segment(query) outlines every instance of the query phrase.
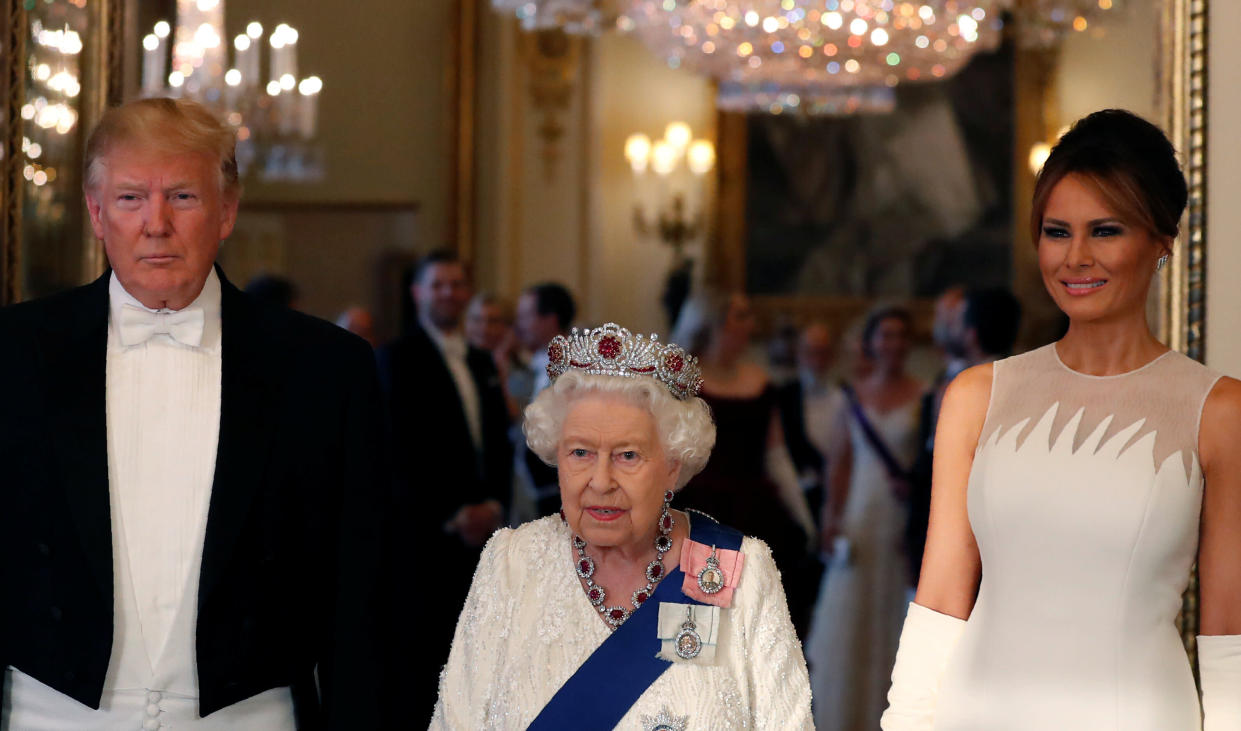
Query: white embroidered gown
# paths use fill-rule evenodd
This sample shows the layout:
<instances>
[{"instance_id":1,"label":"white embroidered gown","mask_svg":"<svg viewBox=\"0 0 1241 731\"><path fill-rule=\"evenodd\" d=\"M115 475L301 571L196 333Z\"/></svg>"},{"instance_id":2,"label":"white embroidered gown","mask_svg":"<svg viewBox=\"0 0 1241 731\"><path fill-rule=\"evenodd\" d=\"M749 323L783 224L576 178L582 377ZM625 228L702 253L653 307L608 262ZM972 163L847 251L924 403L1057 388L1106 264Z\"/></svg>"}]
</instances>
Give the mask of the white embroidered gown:
<instances>
[{"instance_id":1,"label":"white embroidered gown","mask_svg":"<svg viewBox=\"0 0 1241 731\"><path fill-rule=\"evenodd\" d=\"M908 517L907 503L896 496L885 464L870 444L854 417L848 423L853 457L849 491L843 511L841 533L849 542L848 556L838 553L826 570L807 640L807 657L810 663L815 723L819 731L874 731L884 708L908 598L908 563L901 549ZM896 460L906 469L913 463L917 449L918 413L921 399L916 399L881 414L867 408L867 417Z\"/></svg>"},{"instance_id":2,"label":"white embroidered gown","mask_svg":"<svg viewBox=\"0 0 1241 731\"><path fill-rule=\"evenodd\" d=\"M556 515L512 529L503 529L493 536L484 550L456 630L448 663L440 678L440 694L430 728L459 730L526 729L560 687L611 633L587 598L574 572L569 530ZM801 648L791 624L779 575L765 543L745 537L741 549L746 561L731 607L725 610L714 666L701 666L694 661L673 663L644 693L615 728L642 731L643 716L654 717L665 710L675 718L687 718L686 731L714 729L811 729L809 685ZM595 728L585 716L581 728ZM606 694L610 689L602 685L596 692Z\"/></svg>"},{"instance_id":3,"label":"white embroidered gown","mask_svg":"<svg viewBox=\"0 0 1241 731\"><path fill-rule=\"evenodd\" d=\"M979 597L943 678L935 721L936 730L1185 731L1200 729L1200 709L1192 673L1174 622L1197 550L1203 483L1196 450L1201 407L1219 375L1173 351L1132 372L1098 378L1073 372L1050 346L996 363L990 405L968 483L968 512L983 564Z\"/></svg>"}]
</instances>

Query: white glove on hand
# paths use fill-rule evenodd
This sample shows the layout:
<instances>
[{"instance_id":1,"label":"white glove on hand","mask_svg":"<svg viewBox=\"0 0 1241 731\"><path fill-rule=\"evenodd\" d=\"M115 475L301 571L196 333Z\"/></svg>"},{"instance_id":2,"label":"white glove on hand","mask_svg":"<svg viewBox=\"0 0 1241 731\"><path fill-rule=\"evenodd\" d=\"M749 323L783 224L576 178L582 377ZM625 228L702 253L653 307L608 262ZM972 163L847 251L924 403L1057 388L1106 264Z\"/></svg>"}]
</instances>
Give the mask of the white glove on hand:
<instances>
[{"instance_id":1,"label":"white glove on hand","mask_svg":"<svg viewBox=\"0 0 1241 731\"><path fill-rule=\"evenodd\" d=\"M1199 635L1197 640L1204 723L1202 731L1238 731L1241 727L1241 635L1203 636Z\"/></svg>"},{"instance_id":2,"label":"white glove on hand","mask_svg":"<svg viewBox=\"0 0 1241 731\"><path fill-rule=\"evenodd\" d=\"M966 622L911 602L902 632L888 697L889 704L880 721L881 731L928 731L932 729L941 679L950 657L964 629Z\"/></svg>"}]
</instances>

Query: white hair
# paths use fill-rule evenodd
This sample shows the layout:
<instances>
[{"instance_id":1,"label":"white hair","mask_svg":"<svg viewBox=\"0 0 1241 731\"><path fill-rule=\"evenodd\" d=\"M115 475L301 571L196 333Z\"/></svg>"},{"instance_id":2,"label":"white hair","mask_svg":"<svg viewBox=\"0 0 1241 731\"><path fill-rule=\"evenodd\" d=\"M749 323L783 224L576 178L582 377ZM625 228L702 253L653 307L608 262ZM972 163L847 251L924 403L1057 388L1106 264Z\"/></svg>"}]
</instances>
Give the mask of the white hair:
<instances>
[{"instance_id":1,"label":"white hair","mask_svg":"<svg viewBox=\"0 0 1241 731\"><path fill-rule=\"evenodd\" d=\"M554 384L540 392L525 410L523 429L529 448L547 464L554 467L564 419L572 402L588 394L617 395L650 412L655 420L657 431L666 455L681 465L676 487L680 489L705 467L716 439L716 429L708 405L702 399L694 397L683 401L676 399L660 381L647 376L629 377L594 375L571 370L558 377Z\"/></svg>"}]
</instances>

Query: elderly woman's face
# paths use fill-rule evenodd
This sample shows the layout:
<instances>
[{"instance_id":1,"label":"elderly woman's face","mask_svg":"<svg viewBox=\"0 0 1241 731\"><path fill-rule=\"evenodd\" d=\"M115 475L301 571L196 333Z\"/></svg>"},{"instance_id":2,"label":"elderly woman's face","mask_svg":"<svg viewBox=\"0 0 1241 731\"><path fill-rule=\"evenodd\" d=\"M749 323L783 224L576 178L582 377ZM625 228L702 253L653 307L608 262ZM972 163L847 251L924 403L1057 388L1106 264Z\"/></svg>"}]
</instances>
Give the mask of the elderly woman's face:
<instances>
[{"instance_id":1,"label":"elderly woman's face","mask_svg":"<svg viewBox=\"0 0 1241 731\"><path fill-rule=\"evenodd\" d=\"M651 411L620 397L606 394L592 394L580 397L571 403L563 424L557 451L557 461L562 504L566 518L574 532L594 547L628 547L653 539L665 491L675 487L679 465L666 457Z\"/></svg>"}]
</instances>

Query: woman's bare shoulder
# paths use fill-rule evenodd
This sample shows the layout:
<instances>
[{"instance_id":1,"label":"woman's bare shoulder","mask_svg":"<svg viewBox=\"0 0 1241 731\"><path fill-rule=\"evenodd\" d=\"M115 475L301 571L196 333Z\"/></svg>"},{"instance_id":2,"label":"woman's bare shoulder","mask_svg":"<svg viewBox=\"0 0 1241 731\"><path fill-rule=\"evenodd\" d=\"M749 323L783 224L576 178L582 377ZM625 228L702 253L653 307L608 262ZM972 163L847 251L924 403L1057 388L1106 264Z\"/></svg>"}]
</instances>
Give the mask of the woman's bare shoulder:
<instances>
[{"instance_id":1,"label":"woman's bare shoulder","mask_svg":"<svg viewBox=\"0 0 1241 731\"><path fill-rule=\"evenodd\" d=\"M989 404L994 374L994 363L985 363L968 368L959 374L949 385L945 392L941 412L944 416L964 420L977 420L980 429Z\"/></svg>"},{"instance_id":2,"label":"woman's bare shoulder","mask_svg":"<svg viewBox=\"0 0 1241 731\"><path fill-rule=\"evenodd\" d=\"M1235 452L1237 435L1241 433L1241 380L1224 376L1218 379L1208 395L1202 409L1199 436L1199 449L1205 466L1213 462L1216 455L1230 454Z\"/></svg>"}]
</instances>

